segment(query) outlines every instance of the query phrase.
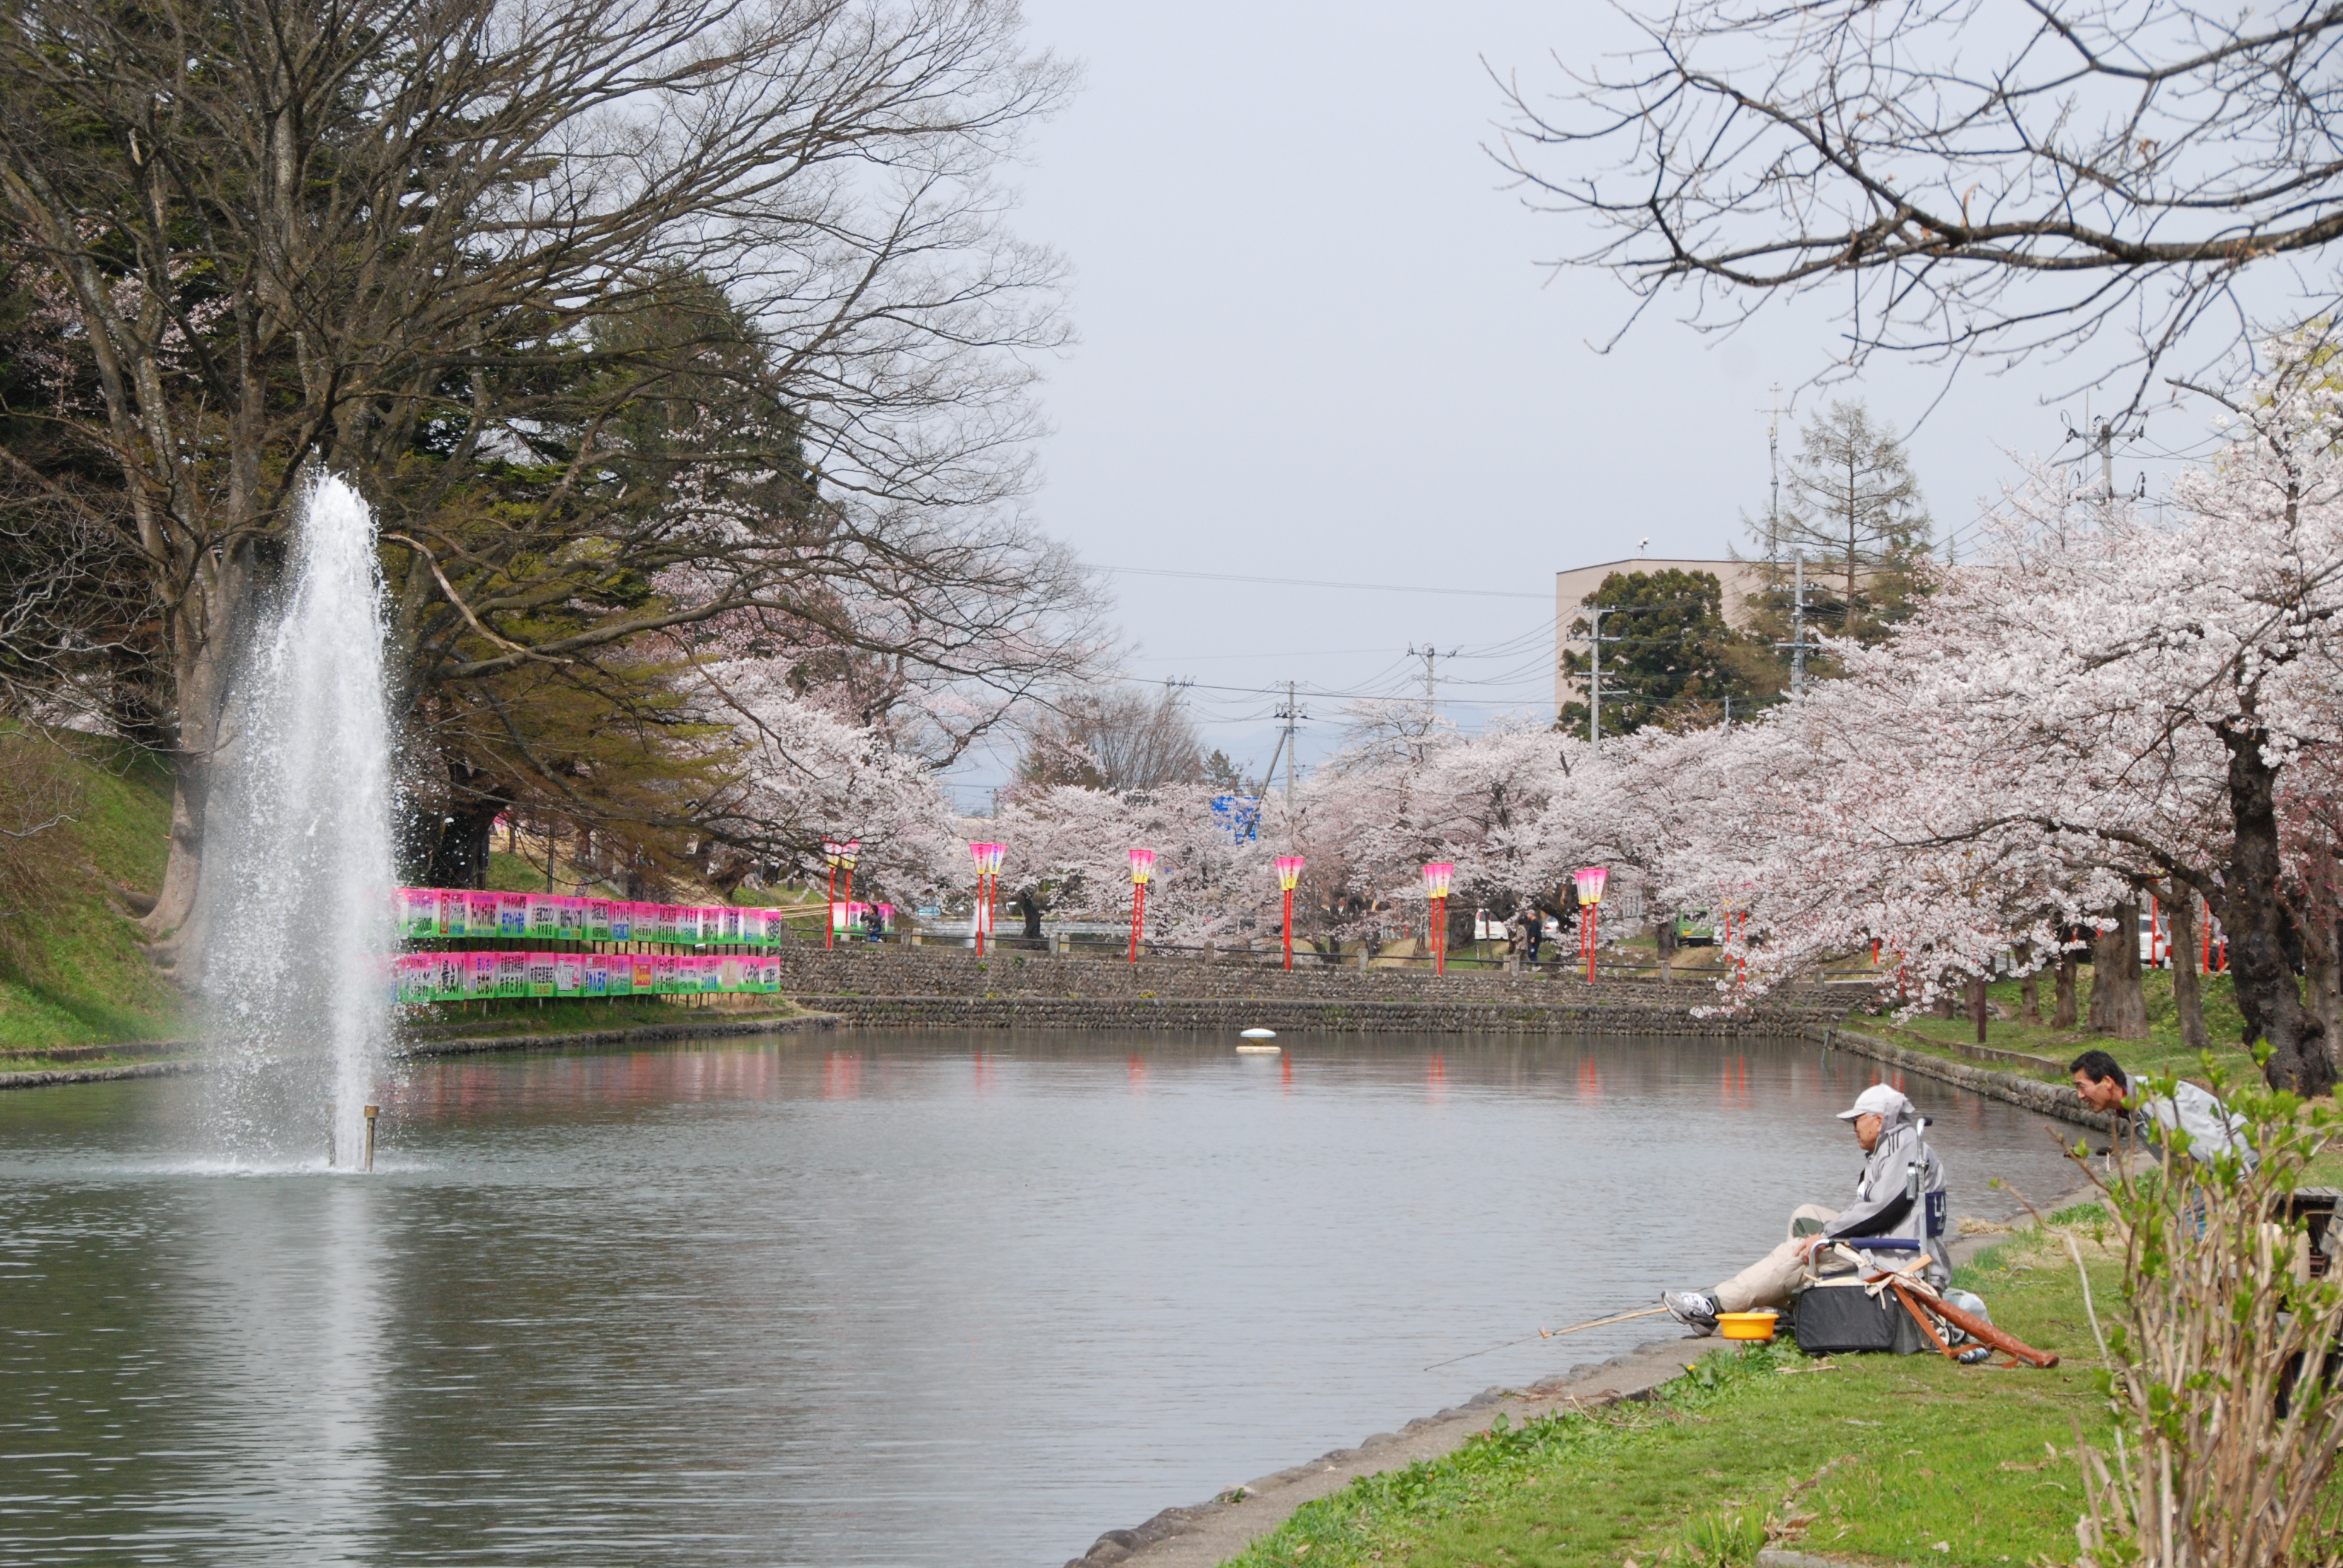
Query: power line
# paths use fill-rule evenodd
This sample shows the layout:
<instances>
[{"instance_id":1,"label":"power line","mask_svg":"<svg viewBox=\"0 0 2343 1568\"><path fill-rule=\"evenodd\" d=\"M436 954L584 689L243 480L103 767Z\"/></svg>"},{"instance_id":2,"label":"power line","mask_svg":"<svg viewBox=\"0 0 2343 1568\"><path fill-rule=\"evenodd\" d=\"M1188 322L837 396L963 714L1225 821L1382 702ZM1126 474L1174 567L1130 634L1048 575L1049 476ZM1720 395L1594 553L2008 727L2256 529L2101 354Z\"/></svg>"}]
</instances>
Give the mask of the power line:
<instances>
[{"instance_id":1,"label":"power line","mask_svg":"<svg viewBox=\"0 0 2343 1568\"><path fill-rule=\"evenodd\" d=\"M1358 591L1393 592L1548 600L1548 594L1409 585L1390 585L1225 574L1169 569L1107 566L1095 568L1111 575L1133 575L1214 581L1315 588Z\"/></svg>"}]
</instances>

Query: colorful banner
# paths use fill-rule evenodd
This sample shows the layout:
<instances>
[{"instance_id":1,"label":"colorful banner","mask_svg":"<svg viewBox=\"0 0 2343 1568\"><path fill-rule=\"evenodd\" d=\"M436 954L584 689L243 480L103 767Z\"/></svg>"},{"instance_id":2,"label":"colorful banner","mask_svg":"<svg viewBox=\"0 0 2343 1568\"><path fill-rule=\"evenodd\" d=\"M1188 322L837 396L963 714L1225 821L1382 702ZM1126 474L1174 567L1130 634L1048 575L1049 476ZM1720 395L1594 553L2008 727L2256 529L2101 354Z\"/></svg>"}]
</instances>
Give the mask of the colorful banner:
<instances>
[{"instance_id":1,"label":"colorful banner","mask_svg":"<svg viewBox=\"0 0 2343 1568\"><path fill-rule=\"evenodd\" d=\"M395 919L401 939L407 941L518 940L578 946L650 942L678 946L731 949L773 947L784 941L788 924L779 911L761 906L679 905L553 894L402 888L396 890ZM859 920L871 906L859 902L836 906L836 917L841 924ZM880 905L882 919L891 907Z\"/></svg>"},{"instance_id":2,"label":"colorful banner","mask_svg":"<svg viewBox=\"0 0 2343 1568\"><path fill-rule=\"evenodd\" d=\"M407 939L427 939L436 935L437 899L432 890L401 888L397 893L399 910L398 920L400 935Z\"/></svg>"},{"instance_id":3,"label":"colorful banner","mask_svg":"<svg viewBox=\"0 0 2343 1568\"><path fill-rule=\"evenodd\" d=\"M521 998L608 998L648 995L777 994L780 984L779 960L771 954L617 954L506 950L426 952L397 955L387 978L388 993L398 1006Z\"/></svg>"}]
</instances>

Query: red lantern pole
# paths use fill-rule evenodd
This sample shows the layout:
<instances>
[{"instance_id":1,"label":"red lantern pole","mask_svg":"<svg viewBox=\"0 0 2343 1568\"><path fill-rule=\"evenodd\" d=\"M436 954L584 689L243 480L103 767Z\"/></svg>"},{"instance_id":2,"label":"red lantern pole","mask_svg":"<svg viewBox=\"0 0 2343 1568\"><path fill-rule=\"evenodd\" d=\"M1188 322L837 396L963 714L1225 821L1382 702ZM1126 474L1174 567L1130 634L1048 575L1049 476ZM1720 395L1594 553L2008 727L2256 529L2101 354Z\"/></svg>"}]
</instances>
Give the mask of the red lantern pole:
<instances>
[{"instance_id":1,"label":"red lantern pole","mask_svg":"<svg viewBox=\"0 0 2343 1568\"><path fill-rule=\"evenodd\" d=\"M998 869L1005 852L1005 845L971 842L969 846L979 878L972 920L976 954L982 958L985 935L991 928L997 893Z\"/></svg>"},{"instance_id":2,"label":"red lantern pole","mask_svg":"<svg viewBox=\"0 0 2343 1568\"><path fill-rule=\"evenodd\" d=\"M1143 924L1143 910L1148 883L1151 879L1155 859L1154 851L1149 849L1134 849L1129 851L1131 879L1134 890L1129 960L1135 966Z\"/></svg>"},{"instance_id":3,"label":"red lantern pole","mask_svg":"<svg viewBox=\"0 0 2343 1568\"><path fill-rule=\"evenodd\" d=\"M837 870L836 859L832 859L830 865L828 895L826 904L825 949L834 948L834 940L836 920Z\"/></svg>"},{"instance_id":4,"label":"red lantern pole","mask_svg":"<svg viewBox=\"0 0 2343 1568\"><path fill-rule=\"evenodd\" d=\"M1427 896L1430 923L1427 933L1428 942L1435 960L1435 973L1443 976L1446 941L1445 903L1450 892L1454 868L1453 863L1435 862L1423 864L1423 872Z\"/></svg>"},{"instance_id":5,"label":"red lantern pole","mask_svg":"<svg viewBox=\"0 0 2343 1568\"><path fill-rule=\"evenodd\" d=\"M1283 956L1285 970L1291 971L1292 950L1292 916L1293 892L1305 864L1304 858L1298 856L1278 857L1275 866L1282 895L1283 913Z\"/></svg>"},{"instance_id":6,"label":"red lantern pole","mask_svg":"<svg viewBox=\"0 0 2343 1568\"><path fill-rule=\"evenodd\" d=\"M1581 935L1583 953L1585 959L1587 981L1590 985L1595 982L1599 922L1599 903L1607 880L1607 868L1582 868L1574 873L1574 879L1581 910Z\"/></svg>"}]
</instances>

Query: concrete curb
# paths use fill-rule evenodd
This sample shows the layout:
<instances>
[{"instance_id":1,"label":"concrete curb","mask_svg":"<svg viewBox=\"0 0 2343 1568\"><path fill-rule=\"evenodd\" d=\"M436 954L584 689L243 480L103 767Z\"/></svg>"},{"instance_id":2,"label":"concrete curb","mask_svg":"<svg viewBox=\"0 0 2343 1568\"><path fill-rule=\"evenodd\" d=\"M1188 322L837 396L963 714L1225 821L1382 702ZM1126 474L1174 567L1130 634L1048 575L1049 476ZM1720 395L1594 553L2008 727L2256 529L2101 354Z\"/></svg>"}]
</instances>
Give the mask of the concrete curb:
<instances>
[{"instance_id":1,"label":"concrete curb","mask_svg":"<svg viewBox=\"0 0 2343 1568\"><path fill-rule=\"evenodd\" d=\"M475 1054L505 1050L529 1052L837 1028L840 1020L828 1014L809 1012L785 1016L665 1023L615 1030L496 1037L460 1037L409 1041L393 1050L393 1059ZM0 1072L0 1091L122 1080L169 1077L207 1070L208 1060L195 1059L88 1069L60 1069Z\"/></svg>"},{"instance_id":2,"label":"concrete curb","mask_svg":"<svg viewBox=\"0 0 2343 1568\"><path fill-rule=\"evenodd\" d=\"M28 1089L121 1080L171 1077L204 1070L206 1064L200 1060L174 1060L93 1069L67 1069L0 1072L0 1091Z\"/></svg>"},{"instance_id":3,"label":"concrete curb","mask_svg":"<svg viewBox=\"0 0 2343 1568\"><path fill-rule=\"evenodd\" d=\"M1599 1409L1619 1402L1646 1398L1708 1347L1687 1336L1647 1344L1611 1361L1583 1365L1515 1392L1492 1387L1463 1404L1411 1422L1398 1432L1371 1435L1354 1448L1337 1450L1242 1485L1204 1503L1164 1510L1134 1529L1109 1531L1065 1568L1213 1568L1280 1525L1302 1504L1338 1491L1357 1478L1446 1454L1489 1428L1500 1412L1514 1422L1562 1408Z\"/></svg>"},{"instance_id":4,"label":"concrete curb","mask_svg":"<svg viewBox=\"0 0 2343 1568\"><path fill-rule=\"evenodd\" d=\"M1844 1028L1826 1030L1813 1037L1826 1049L1842 1049L2051 1117L2099 1131L2111 1130L2109 1116L2086 1109L2070 1085L2050 1083L2016 1074L1969 1066Z\"/></svg>"}]
</instances>

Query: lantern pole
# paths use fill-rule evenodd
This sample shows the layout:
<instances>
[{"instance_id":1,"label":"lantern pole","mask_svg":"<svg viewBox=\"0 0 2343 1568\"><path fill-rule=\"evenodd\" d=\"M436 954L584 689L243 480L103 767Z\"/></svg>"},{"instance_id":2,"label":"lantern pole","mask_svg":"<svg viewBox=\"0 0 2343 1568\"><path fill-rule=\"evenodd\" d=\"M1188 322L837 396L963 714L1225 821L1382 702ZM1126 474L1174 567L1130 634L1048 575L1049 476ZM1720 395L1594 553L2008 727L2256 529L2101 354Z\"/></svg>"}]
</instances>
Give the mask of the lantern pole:
<instances>
[{"instance_id":1,"label":"lantern pole","mask_svg":"<svg viewBox=\"0 0 2343 1568\"><path fill-rule=\"evenodd\" d=\"M822 847L829 869L826 904L825 949L834 949L838 885L838 871L844 848L838 840L825 840Z\"/></svg>"},{"instance_id":2,"label":"lantern pole","mask_svg":"<svg viewBox=\"0 0 2343 1568\"><path fill-rule=\"evenodd\" d=\"M1453 863L1435 862L1423 864L1423 870L1429 911L1428 942L1435 960L1435 973L1443 976L1446 941L1445 903L1450 891L1454 867Z\"/></svg>"},{"instance_id":3,"label":"lantern pole","mask_svg":"<svg viewBox=\"0 0 2343 1568\"><path fill-rule=\"evenodd\" d=\"M1581 930L1582 950L1585 960L1587 982L1592 986L1596 980L1596 958L1599 943L1599 905L1608 875L1606 867L1580 868L1574 878L1581 909Z\"/></svg>"},{"instance_id":4,"label":"lantern pole","mask_svg":"<svg viewBox=\"0 0 2343 1568\"><path fill-rule=\"evenodd\" d=\"M1293 892L1305 864L1303 856L1278 857L1275 866L1282 895L1283 913L1283 959L1285 970L1291 971L1292 952L1292 916Z\"/></svg>"},{"instance_id":5,"label":"lantern pole","mask_svg":"<svg viewBox=\"0 0 2343 1568\"><path fill-rule=\"evenodd\" d=\"M852 900L851 894L854 869L860 846L859 839L847 840L841 847L841 861L845 873L845 900L850 920ZM833 929L835 925L835 915L833 911Z\"/></svg>"},{"instance_id":6,"label":"lantern pole","mask_svg":"<svg viewBox=\"0 0 2343 1568\"><path fill-rule=\"evenodd\" d=\"M1142 849L1133 849L1129 852L1132 884L1134 888L1131 932L1129 960L1135 966L1143 922L1143 910L1147 889L1155 859L1154 851Z\"/></svg>"}]
</instances>

